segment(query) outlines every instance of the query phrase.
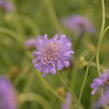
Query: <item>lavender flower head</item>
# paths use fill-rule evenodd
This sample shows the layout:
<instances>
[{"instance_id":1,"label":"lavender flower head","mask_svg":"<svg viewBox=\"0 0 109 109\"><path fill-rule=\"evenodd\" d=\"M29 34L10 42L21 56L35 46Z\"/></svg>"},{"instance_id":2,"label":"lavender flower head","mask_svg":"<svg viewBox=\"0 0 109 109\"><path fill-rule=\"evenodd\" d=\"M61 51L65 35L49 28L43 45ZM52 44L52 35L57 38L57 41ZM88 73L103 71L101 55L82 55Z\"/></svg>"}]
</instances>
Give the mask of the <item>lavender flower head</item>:
<instances>
[{"instance_id":1,"label":"lavender flower head","mask_svg":"<svg viewBox=\"0 0 109 109\"><path fill-rule=\"evenodd\" d=\"M24 44L25 44L26 47L32 48L36 48L36 38L31 38L27 40L26 40Z\"/></svg>"},{"instance_id":2,"label":"lavender flower head","mask_svg":"<svg viewBox=\"0 0 109 109\"><path fill-rule=\"evenodd\" d=\"M70 64L71 55L74 53L71 48L71 44L72 45L70 41L69 41L65 35L60 35L56 34L52 39L48 39L47 36L48 35L41 36L43 37L38 37L36 43L37 47L37 51L33 52L33 57L34 55L35 59L33 59L34 68L38 70L39 72L43 72L43 76L45 76L47 74L56 74L56 69L61 70L62 70L63 67L68 67Z\"/></svg>"},{"instance_id":3,"label":"lavender flower head","mask_svg":"<svg viewBox=\"0 0 109 109\"><path fill-rule=\"evenodd\" d=\"M7 78L6 78L2 76L0 78L0 109L16 109L16 95L10 83Z\"/></svg>"},{"instance_id":4,"label":"lavender flower head","mask_svg":"<svg viewBox=\"0 0 109 109\"><path fill-rule=\"evenodd\" d=\"M0 8L2 9L6 12L12 12L14 9L14 7L12 3L7 0L0 0Z\"/></svg>"},{"instance_id":5,"label":"lavender flower head","mask_svg":"<svg viewBox=\"0 0 109 109\"><path fill-rule=\"evenodd\" d=\"M92 95L96 93L97 89L98 91L100 87L101 89L101 87L105 89L108 87L109 87L109 69L105 70L103 74L98 78L94 79L92 85L91 83L91 88L93 88Z\"/></svg>"},{"instance_id":6,"label":"lavender flower head","mask_svg":"<svg viewBox=\"0 0 109 109\"><path fill-rule=\"evenodd\" d=\"M65 103L63 104L61 104L61 109L70 109L71 99L71 94L68 92L65 99Z\"/></svg>"},{"instance_id":7,"label":"lavender flower head","mask_svg":"<svg viewBox=\"0 0 109 109\"><path fill-rule=\"evenodd\" d=\"M93 35L95 34L95 29L88 19L84 17L76 15L75 16L71 16L67 17L62 20L64 26L70 30L74 33L74 35L79 37L80 36L85 32L87 32Z\"/></svg>"},{"instance_id":8,"label":"lavender flower head","mask_svg":"<svg viewBox=\"0 0 109 109\"><path fill-rule=\"evenodd\" d=\"M98 100L95 105L96 108L99 108L105 105L109 105L109 89L107 90L103 93L103 94Z\"/></svg>"}]
</instances>

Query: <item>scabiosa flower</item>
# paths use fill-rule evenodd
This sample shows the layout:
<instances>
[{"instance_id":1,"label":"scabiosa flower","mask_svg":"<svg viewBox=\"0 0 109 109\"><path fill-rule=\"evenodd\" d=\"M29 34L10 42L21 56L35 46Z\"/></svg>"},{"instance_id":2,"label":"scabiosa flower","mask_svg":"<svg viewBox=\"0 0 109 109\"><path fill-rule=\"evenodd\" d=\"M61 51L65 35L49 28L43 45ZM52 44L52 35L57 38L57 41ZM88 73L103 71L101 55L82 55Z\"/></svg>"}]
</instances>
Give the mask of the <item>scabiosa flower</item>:
<instances>
[{"instance_id":1,"label":"scabiosa flower","mask_svg":"<svg viewBox=\"0 0 109 109\"><path fill-rule=\"evenodd\" d=\"M95 94L96 91L102 87L102 88L107 89L105 88L109 87L109 69L105 70L103 74L98 78L94 79L92 85L91 83L91 88L93 88L92 94Z\"/></svg>"},{"instance_id":2,"label":"scabiosa flower","mask_svg":"<svg viewBox=\"0 0 109 109\"><path fill-rule=\"evenodd\" d=\"M12 12L14 9L14 7L12 3L7 0L0 0L0 8L2 9L6 12Z\"/></svg>"},{"instance_id":3,"label":"scabiosa flower","mask_svg":"<svg viewBox=\"0 0 109 109\"><path fill-rule=\"evenodd\" d=\"M109 89L105 91L104 92L102 96L101 96L95 104L95 107L98 108L103 107L105 105L109 105Z\"/></svg>"},{"instance_id":4,"label":"scabiosa flower","mask_svg":"<svg viewBox=\"0 0 109 109\"><path fill-rule=\"evenodd\" d=\"M71 99L71 94L69 92L66 94L65 103L63 104L61 104L61 109L70 109Z\"/></svg>"},{"instance_id":5,"label":"scabiosa flower","mask_svg":"<svg viewBox=\"0 0 109 109\"><path fill-rule=\"evenodd\" d=\"M95 29L88 19L84 17L78 15L72 16L74 15L67 17L62 20L64 26L73 32L74 34L75 35L79 37L80 36L85 32L87 32L93 35L94 33L95 35Z\"/></svg>"},{"instance_id":6,"label":"scabiosa flower","mask_svg":"<svg viewBox=\"0 0 109 109\"><path fill-rule=\"evenodd\" d=\"M71 49L71 45L72 45L70 41L69 41L65 35L60 35L56 34L52 39L48 39L47 36L48 35L41 36L43 37L38 37L36 42L37 46L37 51L34 52L33 55L35 58L36 59L33 59L34 68L38 70L39 72L43 72L43 76L45 76L45 75L50 73L51 74L56 74L56 69L61 70L62 70L63 67L68 67L70 64L71 55L74 53Z\"/></svg>"},{"instance_id":7,"label":"scabiosa flower","mask_svg":"<svg viewBox=\"0 0 109 109\"><path fill-rule=\"evenodd\" d=\"M36 48L36 38L31 38L27 40L24 42L24 43L26 47L32 48Z\"/></svg>"},{"instance_id":8,"label":"scabiosa flower","mask_svg":"<svg viewBox=\"0 0 109 109\"><path fill-rule=\"evenodd\" d=\"M0 76L0 109L16 109L16 95L13 88L12 88L11 84L7 78L3 76Z\"/></svg>"}]
</instances>

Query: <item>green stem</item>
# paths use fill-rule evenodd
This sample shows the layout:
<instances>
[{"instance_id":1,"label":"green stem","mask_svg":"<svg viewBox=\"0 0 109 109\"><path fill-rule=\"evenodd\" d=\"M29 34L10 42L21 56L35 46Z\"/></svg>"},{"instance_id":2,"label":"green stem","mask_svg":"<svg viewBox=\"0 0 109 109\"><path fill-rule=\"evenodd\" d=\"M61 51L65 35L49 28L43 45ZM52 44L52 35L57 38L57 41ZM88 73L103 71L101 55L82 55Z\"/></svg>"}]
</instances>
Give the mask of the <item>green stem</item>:
<instances>
[{"instance_id":1,"label":"green stem","mask_svg":"<svg viewBox=\"0 0 109 109\"><path fill-rule=\"evenodd\" d=\"M31 72L28 76L26 86L25 84L24 92L28 92L31 88L32 85L35 78L33 77L35 76L33 72L34 71L29 71Z\"/></svg>"},{"instance_id":2,"label":"green stem","mask_svg":"<svg viewBox=\"0 0 109 109\"><path fill-rule=\"evenodd\" d=\"M51 0L43 0L46 7L49 15L52 21L54 26L59 33L63 33L61 26L58 21L57 18L57 17L54 11L53 6L51 2Z\"/></svg>"},{"instance_id":3,"label":"green stem","mask_svg":"<svg viewBox=\"0 0 109 109\"><path fill-rule=\"evenodd\" d=\"M80 89L79 101L81 101L81 99L85 85L87 78L89 69L91 62L94 58L96 56L97 69L100 76L100 70L99 57L100 49L103 37L104 33L103 35L104 31L105 23L105 7L104 0L100 0L102 1L102 23L101 27L99 40L97 48L97 52L92 56L91 60L90 60L86 70L84 80L82 84L81 91Z\"/></svg>"},{"instance_id":4,"label":"green stem","mask_svg":"<svg viewBox=\"0 0 109 109\"><path fill-rule=\"evenodd\" d=\"M70 87L68 87L68 86L64 80L59 73L58 71L57 75L59 78L63 83L67 89L71 94L74 100L76 100L76 103L77 102L79 103L77 104L81 106L79 107L82 107L81 103L79 102L77 100L77 98L74 94ZM75 106L73 104L69 104L73 107Z\"/></svg>"},{"instance_id":5,"label":"green stem","mask_svg":"<svg viewBox=\"0 0 109 109\"><path fill-rule=\"evenodd\" d=\"M22 60L22 64L21 67L22 65L25 66L20 72L19 76L14 80L14 83L16 87L19 83L19 81L26 77L27 74L28 76L28 72L29 74L32 68L31 64L27 64L29 63L26 61L26 64L25 61L26 60L28 60L29 59L25 57L24 59L24 63ZM30 62L30 61L29 60L29 62Z\"/></svg>"},{"instance_id":6,"label":"green stem","mask_svg":"<svg viewBox=\"0 0 109 109\"><path fill-rule=\"evenodd\" d=\"M29 101L33 102L33 101L38 103L42 105L44 109L52 109L52 108L48 101L44 99L44 98L37 94L31 93L24 94L26 93L22 94L20 94L18 100L19 98L19 100L21 104L20 105L24 102Z\"/></svg>"},{"instance_id":7,"label":"green stem","mask_svg":"<svg viewBox=\"0 0 109 109\"><path fill-rule=\"evenodd\" d=\"M105 5L104 0L101 0L102 8L102 21L100 33L99 40L97 47L96 61L97 65L98 74L100 75L101 74L100 71L100 61L99 63L100 51L101 45L103 38L104 34L105 20Z\"/></svg>"},{"instance_id":8,"label":"green stem","mask_svg":"<svg viewBox=\"0 0 109 109\"><path fill-rule=\"evenodd\" d=\"M62 97L58 96L58 95L53 88L49 85L47 81L45 80L44 79L40 73L38 72L36 72L37 75L42 82L44 86L56 96L60 101L64 101L64 99Z\"/></svg>"},{"instance_id":9,"label":"green stem","mask_svg":"<svg viewBox=\"0 0 109 109\"><path fill-rule=\"evenodd\" d=\"M103 34L104 34L108 31L109 27L108 25L104 30Z\"/></svg>"},{"instance_id":10,"label":"green stem","mask_svg":"<svg viewBox=\"0 0 109 109\"><path fill-rule=\"evenodd\" d=\"M96 68L97 68L97 64L93 62L89 65ZM102 66L100 66L100 70L103 71L104 69L104 67Z\"/></svg>"},{"instance_id":11,"label":"green stem","mask_svg":"<svg viewBox=\"0 0 109 109\"><path fill-rule=\"evenodd\" d=\"M11 30L10 30L6 28L0 27L0 33L8 34L10 37L14 39L20 43L22 42L21 36Z\"/></svg>"},{"instance_id":12,"label":"green stem","mask_svg":"<svg viewBox=\"0 0 109 109\"><path fill-rule=\"evenodd\" d=\"M71 72L73 73L71 75L70 86L73 92L75 91L75 85L76 81L77 77L76 79L77 75L77 71L76 73L77 66L77 63L74 59L75 64L74 62L74 68L72 68Z\"/></svg>"},{"instance_id":13,"label":"green stem","mask_svg":"<svg viewBox=\"0 0 109 109\"><path fill-rule=\"evenodd\" d=\"M68 85L64 80L59 73L58 71L57 75L58 77L62 82L69 92L73 94L73 93L70 87L68 87Z\"/></svg>"},{"instance_id":14,"label":"green stem","mask_svg":"<svg viewBox=\"0 0 109 109\"><path fill-rule=\"evenodd\" d=\"M18 15L17 12L13 14L13 23L16 30L22 37L22 41L23 40L25 35L24 31L23 26L18 18L20 17Z\"/></svg>"},{"instance_id":15,"label":"green stem","mask_svg":"<svg viewBox=\"0 0 109 109\"><path fill-rule=\"evenodd\" d=\"M32 33L33 31L33 35L41 34L40 33L40 32L36 24L28 17L23 15L19 15L19 18L22 22L23 20L23 24L24 23L30 28L31 28Z\"/></svg>"},{"instance_id":16,"label":"green stem","mask_svg":"<svg viewBox=\"0 0 109 109\"><path fill-rule=\"evenodd\" d=\"M79 101L81 101L81 100L83 93L86 82L88 74L88 73L91 63L93 60L96 54L97 53L93 54L93 55L89 61L89 63L86 69L84 78L81 88L79 97Z\"/></svg>"}]
</instances>

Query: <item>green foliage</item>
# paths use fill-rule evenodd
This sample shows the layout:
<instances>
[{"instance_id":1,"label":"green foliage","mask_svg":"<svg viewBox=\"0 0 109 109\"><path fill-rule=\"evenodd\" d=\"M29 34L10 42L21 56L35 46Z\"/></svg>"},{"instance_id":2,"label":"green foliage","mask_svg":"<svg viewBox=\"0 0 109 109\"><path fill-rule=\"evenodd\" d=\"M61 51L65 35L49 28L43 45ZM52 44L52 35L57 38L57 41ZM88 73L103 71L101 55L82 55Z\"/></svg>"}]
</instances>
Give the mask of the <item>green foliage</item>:
<instances>
[{"instance_id":1,"label":"green foliage","mask_svg":"<svg viewBox=\"0 0 109 109\"><path fill-rule=\"evenodd\" d=\"M90 93L91 91L90 85L93 79L98 76L98 70L102 71L109 67L109 60L108 56L109 52L108 48L109 44L108 31L106 34L102 34L104 27L100 34L100 30L102 17L102 9L101 0L12 0L15 6L15 11L11 13L5 13L0 11L0 74L8 76L12 82L18 93L18 97L19 101L18 103L19 109L61 109L61 104L65 98L66 92L71 92L72 96L72 100L71 109L91 109L92 104L96 101L96 97L92 97ZM70 67L59 72L60 76L56 75L48 75L44 78L33 68L32 61L32 50L26 48L24 44L25 40L31 36L35 37L40 34L47 34L51 37L56 33L64 33L69 36L73 44L75 53L74 57L71 61L72 63ZM79 44L77 50L75 47L78 42L77 38L70 32L69 32L63 27L61 23L61 19L65 16L71 15L72 14L77 14L85 16L89 18L93 23L95 27L97 32L95 36L91 36L86 33ZM106 0L106 16L106 26L109 26L109 13L108 0ZM83 87L83 91L81 94L81 100L79 99L82 85ZM85 86L83 86L83 82L86 75ZM101 56L95 56L97 52ZM100 57L99 62L95 59ZM61 90L62 88L62 93L57 93ZM94 58L90 60L93 54ZM104 39L99 37L103 37L105 35ZM102 41L102 46L101 44L100 40ZM98 43L100 42L100 46ZM87 77L86 74L87 72Z\"/></svg>"}]
</instances>

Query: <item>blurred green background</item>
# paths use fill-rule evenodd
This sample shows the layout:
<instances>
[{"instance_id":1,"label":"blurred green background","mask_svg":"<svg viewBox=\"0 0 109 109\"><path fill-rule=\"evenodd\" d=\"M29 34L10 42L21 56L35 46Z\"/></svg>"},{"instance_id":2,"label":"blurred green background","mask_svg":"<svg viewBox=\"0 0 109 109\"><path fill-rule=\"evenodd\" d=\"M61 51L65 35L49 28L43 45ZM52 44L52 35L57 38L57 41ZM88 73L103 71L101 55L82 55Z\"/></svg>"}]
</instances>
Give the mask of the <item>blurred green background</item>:
<instances>
[{"instance_id":1,"label":"blurred green background","mask_svg":"<svg viewBox=\"0 0 109 109\"><path fill-rule=\"evenodd\" d=\"M91 90L90 85L93 79L98 76L95 58L93 61L89 69L87 80L83 93L82 97L81 102L78 101L78 97L80 92L81 86L84 79L85 72L87 67L87 63L96 50L99 38L99 34L101 25L102 15L101 0L10 0L13 4L15 9L13 12L9 13L0 10L0 75L5 75L9 77L17 91L18 98L19 100L18 105L18 109L61 109L61 102L60 97L64 99L66 94L69 90L62 81L57 75L48 75L42 79L40 73L36 71L33 67L32 62L32 53L35 49L28 49L24 44L25 40L32 37L36 37L38 35L48 34L49 37L53 37L54 34L59 33L63 33L69 36L74 48L78 40L73 34L73 33L68 31L63 27L61 23L61 19L66 16L73 15L79 15L87 17L92 23L96 29L96 33L95 36L90 36L89 34L85 33L83 38L79 45L78 49L74 49L75 53L73 57L71 65L68 69L64 69L60 71L60 75L73 93L72 98L72 104L71 109L92 109L92 106L98 97L90 94ZM109 51L108 47L109 43L108 31L105 35L101 48L100 57L100 65L102 70L109 67ZM109 1L105 0L106 8L106 26L109 26L109 6L108 8ZM29 99L29 93L31 97Z\"/></svg>"}]
</instances>

